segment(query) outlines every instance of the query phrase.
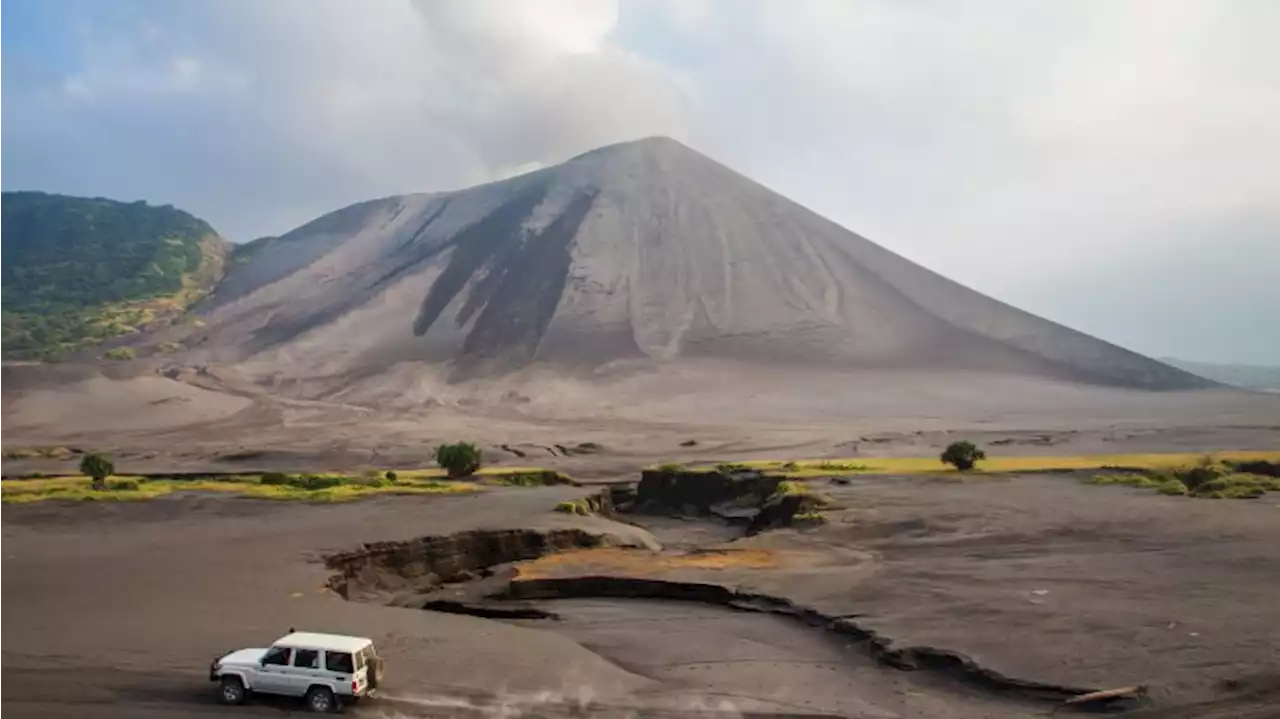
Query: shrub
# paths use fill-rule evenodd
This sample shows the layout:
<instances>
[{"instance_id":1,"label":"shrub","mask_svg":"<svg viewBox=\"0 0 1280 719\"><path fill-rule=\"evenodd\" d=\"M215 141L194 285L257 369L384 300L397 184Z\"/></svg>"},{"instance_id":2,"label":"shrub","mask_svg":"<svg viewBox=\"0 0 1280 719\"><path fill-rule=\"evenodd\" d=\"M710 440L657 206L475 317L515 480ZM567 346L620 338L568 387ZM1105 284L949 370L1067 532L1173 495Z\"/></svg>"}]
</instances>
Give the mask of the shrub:
<instances>
[{"instance_id":1,"label":"shrub","mask_svg":"<svg viewBox=\"0 0 1280 719\"><path fill-rule=\"evenodd\" d=\"M289 478L286 474L278 472L268 472L261 475L260 483L264 485L285 485L289 484Z\"/></svg>"},{"instance_id":2,"label":"shrub","mask_svg":"<svg viewBox=\"0 0 1280 719\"><path fill-rule=\"evenodd\" d=\"M794 461L790 461L783 463L780 467L781 471L793 472L799 469L798 465Z\"/></svg>"},{"instance_id":3,"label":"shrub","mask_svg":"<svg viewBox=\"0 0 1280 719\"><path fill-rule=\"evenodd\" d=\"M960 471L967 471L973 468L977 461L986 459L985 452L970 441L958 441L950 444L941 455L940 459L942 463L951 465Z\"/></svg>"},{"instance_id":4,"label":"shrub","mask_svg":"<svg viewBox=\"0 0 1280 719\"><path fill-rule=\"evenodd\" d=\"M481 468L481 451L474 445L465 441L452 444L444 444L437 448L434 455L436 461L446 472L449 477L456 478L470 476Z\"/></svg>"},{"instance_id":5,"label":"shrub","mask_svg":"<svg viewBox=\"0 0 1280 719\"><path fill-rule=\"evenodd\" d=\"M134 479L119 479L108 483L107 488L111 490L122 491L135 491L139 489L140 485L139 481Z\"/></svg>"},{"instance_id":6,"label":"shrub","mask_svg":"<svg viewBox=\"0 0 1280 719\"><path fill-rule=\"evenodd\" d=\"M809 526L813 526L825 524L827 520L823 514L816 512L804 512L795 514L792 518L793 525Z\"/></svg>"},{"instance_id":7,"label":"shrub","mask_svg":"<svg viewBox=\"0 0 1280 719\"><path fill-rule=\"evenodd\" d=\"M134 349L129 347L119 347L108 350L101 356L106 359L117 360L130 360L135 358L136 354Z\"/></svg>"},{"instance_id":8,"label":"shrub","mask_svg":"<svg viewBox=\"0 0 1280 719\"><path fill-rule=\"evenodd\" d=\"M491 479L503 485L521 487L532 487L553 486L561 484L571 484L572 482L567 478L552 470L541 470L529 472L518 472L507 474L491 475Z\"/></svg>"},{"instance_id":9,"label":"shrub","mask_svg":"<svg viewBox=\"0 0 1280 719\"><path fill-rule=\"evenodd\" d=\"M558 512L586 516L590 514L590 510L582 500L575 500L573 501L563 501L557 504L554 509Z\"/></svg>"},{"instance_id":10,"label":"shrub","mask_svg":"<svg viewBox=\"0 0 1280 719\"><path fill-rule=\"evenodd\" d=\"M1257 475L1238 473L1221 476L1204 482L1191 490L1197 496L1219 498L1255 498L1274 488L1273 480L1268 477Z\"/></svg>"},{"instance_id":11,"label":"shrub","mask_svg":"<svg viewBox=\"0 0 1280 719\"><path fill-rule=\"evenodd\" d=\"M1226 469L1220 466L1202 462L1202 463L1193 467L1173 471L1174 476L1181 481L1194 492L1201 486L1209 483L1227 473Z\"/></svg>"},{"instance_id":12,"label":"shrub","mask_svg":"<svg viewBox=\"0 0 1280 719\"><path fill-rule=\"evenodd\" d=\"M1175 496L1187 496L1189 492L1186 486L1180 481L1176 479L1170 479L1161 483L1157 487L1157 491L1161 494Z\"/></svg>"},{"instance_id":13,"label":"shrub","mask_svg":"<svg viewBox=\"0 0 1280 719\"><path fill-rule=\"evenodd\" d=\"M325 489L345 484L349 481L346 477L334 476L306 475L288 480L287 484L303 489L312 490Z\"/></svg>"},{"instance_id":14,"label":"shrub","mask_svg":"<svg viewBox=\"0 0 1280 719\"><path fill-rule=\"evenodd\" d=\"M109 459L102 455L91 453L85 455L80 462L79 469L81 473L92 478L92 488L96 490L103 490L107 488L105 481L107 477L114 473L114 465Z\"/></svg>"},{"instance_id":15,"label":"shrub","mask_svg":"<svg viewBox=\"0 0 1280 719\"><path fill-rule=\"evenodd\" d=\"M392 470L385 471L384 477L388 482L393 483L397 482L398 477L396 472Z\"/></svg>"},{"instance_id":16,"label":"shrub","mask_svg":"<svg viewBox=\"0 0 1280 719\"><path fill-rule=\"evenodd\" d=\"M775 495L781 496L807 494L809 490L808 486L801 482L785 480L778 484L774 492Z\"/></svg>"}]
</instances>

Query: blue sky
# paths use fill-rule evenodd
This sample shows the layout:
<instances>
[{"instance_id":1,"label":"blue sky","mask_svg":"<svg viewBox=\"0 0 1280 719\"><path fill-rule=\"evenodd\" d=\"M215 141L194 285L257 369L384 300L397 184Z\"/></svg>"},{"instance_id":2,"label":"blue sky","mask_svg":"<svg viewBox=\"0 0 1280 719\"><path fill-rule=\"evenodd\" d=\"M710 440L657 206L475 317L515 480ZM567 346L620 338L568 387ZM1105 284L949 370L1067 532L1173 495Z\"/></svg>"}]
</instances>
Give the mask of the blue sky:
<instances>
[{"instance_id":1,"label":"blue sky","mask_svg":"<svg viewBox=\"0 0 1280 719\"><path fill-rule=\"evenodd\" d=\"M461 187L550 164L603 144L659 133L673 136L885 246L1004 301L1143 352L1208 360L1280 364L1280 285L1271 276L1280 259L1280 52L1273 43L1280 5L1266 0L1081 0L1065 3L862 0L545 0L534 4L499 0L187 0L183 2L11 0L3 4L3 186L175 204L208 220L233 241L282 233L330 210L374 196Z\"/></svg>"}]
</instances>

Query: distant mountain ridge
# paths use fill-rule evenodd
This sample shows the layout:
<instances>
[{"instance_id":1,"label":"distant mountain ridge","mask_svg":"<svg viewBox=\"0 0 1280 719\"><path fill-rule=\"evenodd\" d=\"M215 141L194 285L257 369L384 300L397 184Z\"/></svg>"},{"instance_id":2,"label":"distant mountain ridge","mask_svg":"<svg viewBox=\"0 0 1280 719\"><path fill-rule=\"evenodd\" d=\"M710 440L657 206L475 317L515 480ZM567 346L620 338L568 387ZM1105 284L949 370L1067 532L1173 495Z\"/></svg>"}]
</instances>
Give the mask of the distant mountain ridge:
<instances>
[{"instance_id":1,"label":"distant mountain ridge","mask_svg":"<svg viewBox=\"0 0 1280 719\"><path fill-rule=\"evenodd\" d=\"M1189 372L1221 383L1248 389L1263 391L1280 392L1280 366L1249 365L1200 362L1168 357L1162 357L1161 361Z\"/></svg>"},{"instance_id":2,"label":"distant mountain ridge","mask_svg":"<svg viewBox=\"0 0 1280 719\"><path fill-rule=\"evenodd\" d=\"M208 223L171 206L23 191L2 194L3 308L3 354L5 359L59 359L101 342L180 316L192 302L204 296L221 278L230 247Z\"/></svg>"}]
</instances>

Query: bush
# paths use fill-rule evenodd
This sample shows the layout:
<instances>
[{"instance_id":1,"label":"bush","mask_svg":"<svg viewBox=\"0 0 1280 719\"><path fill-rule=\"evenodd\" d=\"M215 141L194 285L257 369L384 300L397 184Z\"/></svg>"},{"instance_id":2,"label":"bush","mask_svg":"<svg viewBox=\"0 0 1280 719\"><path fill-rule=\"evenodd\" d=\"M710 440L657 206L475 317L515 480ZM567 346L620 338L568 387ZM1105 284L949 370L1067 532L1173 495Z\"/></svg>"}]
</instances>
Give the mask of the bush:
<instances>
[{"instance_id":1,"label":"bush","mask_svg":"<svg viewBox=\"0 0 1280 719\"><path fill-rule=\"evenodd\" d=\"M951 465L960 471L967 471L973 468L977 461L986 459L985 452L970 441L958 441L950 444L941 455L940 459L942 463Z\"/></svg>"},{"instance_id":2,"label":"bush","mask_svg":"<svg viewBox=\"0 0 1280 719\"><path fill-rule=\"evenodd\" d=\"M808 487L805 483L790 480L784 480L777 485L774 494L781 496L806 494L810 491Z\"/></svg>"},{"instance_id":3,"label":"bush","mask_svg":"<svg viewBox=\"0 0 1280 719\"><path fill-rule=\"evenodd\" d=\"M392 470L385 471L384 477L388 482L393 483L397 482L398 477L396 472Z\"/></svg>"},{"instance_id":4,"label":"bush","mask_svg":"<svg viewBox=\"0 0 1280 719\"><path fill-rule=\"evenodd\" d=\"M445 470L450 478L457 478L470 476L481 468L481 452L475 445L465 442L458 443L441 445L434 453L435 460Z\"/></svg>"},{"instance_id":5,"label":"bush","mask_svg":"<svg viewBox=\"0 0 1280 719\"><path fill-rule=\"evenodd\" d=\"M589 507L581 500L573 501L562 501L555 506L555 511L565 513L586 516L591 514Z\"/></svg>"},{"instance_id":6,"label":"bush","mask_svg":"<svg viewBox=\"0 0 1280 719\"><path fill-rule=\"evenodd\" d=\"M519 472L507 474L491 475L490 479L505 486L532 487L553 486L563 484L573 484L568 478L552 470L541 470L532 472Z\"/></svg>"},{"instance_id":7,"label":"bush","mask_svg":"<svg viewBox=\"0 0 1280 719\"><path fill-rule=\"evenodd\" d=\"M114 473L114 465L109 459L102 455L91 453L85 455L80 462L79 472L92 478L92 488L96 490L106 490L105 479Z\"/></svg>"},{"instance_id":8,"label":"bush","mask_svg":"<svg viewBox=\"0 0 1280 719\"><path fill-rule=\"evenodd\" d=\"M297 487L301 489L312 490L325 489L345 484L349 481L346 477L334 476L306 475L304 476L290 479L287 484Z\"/></svg>"},{"instance_id":9,"label":"bush","mask_svg":"<svg viewBox=\"0 0 1280 719\"><path fill-rule=\"evenodd\" d=\"M129 347L119 347L105 351L102 356L104 359L118 360L130 360L135 358L136 354L134 349Z\"/></svg>"},{"instance_id":10,"label":"bush","mask_svg":"<svg viewBox=\"0 0 1280 719\"><path fill-rule=\"evenodd\" d=\"M1161 494L1175 496L1187 496L1189 492L1186 486L1180 481L1175 479L1171 479L1160 483L1157 487L1157 491Z\"/></svg>"},{"instance_id":11,"label":"bush","mask_svg":"<svg viewBox=\"0 0 1280 719\"><path fill-rule=\"evenodd\" d=\"M260 483L264 485L286 485L290 483L288 475L278 472L268 472L261 475Z\"/></svg>"},{"instance_id":12,"label":"bush","mask_svg":"<svg viewBox=\"0 0 1280 719\"><path fill-rule=\"evenodd\" d=\"M1238 473L1218 477L1203 483L1192 489L1195 496L1217 498L1255 498L1261 496L1267 491L1276 487L1274 480L1268 477L1257 475Z\"/></svg>"}]
</instances>

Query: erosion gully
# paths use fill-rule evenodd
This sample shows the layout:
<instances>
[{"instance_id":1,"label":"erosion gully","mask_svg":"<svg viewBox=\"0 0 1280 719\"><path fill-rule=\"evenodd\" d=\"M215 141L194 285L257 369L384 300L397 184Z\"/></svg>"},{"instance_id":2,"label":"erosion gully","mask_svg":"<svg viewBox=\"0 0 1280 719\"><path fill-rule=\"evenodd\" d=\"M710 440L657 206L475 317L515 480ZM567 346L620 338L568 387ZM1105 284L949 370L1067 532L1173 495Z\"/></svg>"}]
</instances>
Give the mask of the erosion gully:
<instances>
[{"instance_id":1,"label":"erosion gully","mask_svg":"<svg viewBox=\"0 0 1280 719\"><path fill-rule=\"evenodd\" d=\"M752 714L751 705L770 716L1024 716L1059 709L1065 701L1096 690L1045 683L998 673L953 650L926 646L901 646L860 623L857 615L829 616L780 596L748 592L715 583L607 575L521 577L515 565L557 553L616 545L616 538L579 529L514 529L467 532L370 545L327 557L331 588L343 597L511 622L560 633L632 672L706 697L720 697L736 714ZM613 487L583 500L588 511L649 530L667 550L676 546L685 551L790 524L793 516L813 509L806 503L777 501L778 478L749 473L691 477L647 472L638 487ZM1070 706L1071 711L1122 711L1140 706L1140 699L1122 696Z\"/></svg>"}]
</instances>

